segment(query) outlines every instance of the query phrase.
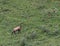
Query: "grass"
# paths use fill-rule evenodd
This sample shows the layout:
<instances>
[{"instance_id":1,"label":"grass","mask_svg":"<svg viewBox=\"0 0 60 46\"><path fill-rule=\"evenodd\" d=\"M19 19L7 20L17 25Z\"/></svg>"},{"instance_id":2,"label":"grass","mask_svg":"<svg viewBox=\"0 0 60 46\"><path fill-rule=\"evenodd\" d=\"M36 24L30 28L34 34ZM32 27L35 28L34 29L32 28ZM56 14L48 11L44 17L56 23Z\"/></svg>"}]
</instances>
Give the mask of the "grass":
<instances>
[{"instance_id":1,"label":"grass","mask_svg":"<svg viewBox=\"0 0 60 46\"><path fill-rule=\"evenodd\" d=\"M59 0L52 0L54 1L50 0L0 0L0 46L60 46L60 4L59 6L60 2ZM20 23L24 23L22 24L22 28L21 33L15 35L11 35L11 33L14 27L18 25L20 25Z\"/></svg>"}]
</instances>

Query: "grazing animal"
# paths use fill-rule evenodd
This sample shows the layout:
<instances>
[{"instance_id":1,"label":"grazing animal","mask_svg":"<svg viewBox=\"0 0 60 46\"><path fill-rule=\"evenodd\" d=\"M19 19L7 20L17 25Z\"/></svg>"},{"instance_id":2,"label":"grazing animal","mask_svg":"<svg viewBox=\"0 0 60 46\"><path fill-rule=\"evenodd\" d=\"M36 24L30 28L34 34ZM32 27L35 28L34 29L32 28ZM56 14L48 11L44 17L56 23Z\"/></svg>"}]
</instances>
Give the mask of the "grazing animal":
<instances>
[{"instance_id":1,"label":"grazing animal","mask_svg":"<svg viewBox=\"0 0 60 46\"><path fill-rule=\"evenodd\" d=\"M18 26L14 28L12 32L12 35L14 33L15 34L18 30L18 34L21 30L21 28L22 27Z\"/></svg>"}]
</instances>

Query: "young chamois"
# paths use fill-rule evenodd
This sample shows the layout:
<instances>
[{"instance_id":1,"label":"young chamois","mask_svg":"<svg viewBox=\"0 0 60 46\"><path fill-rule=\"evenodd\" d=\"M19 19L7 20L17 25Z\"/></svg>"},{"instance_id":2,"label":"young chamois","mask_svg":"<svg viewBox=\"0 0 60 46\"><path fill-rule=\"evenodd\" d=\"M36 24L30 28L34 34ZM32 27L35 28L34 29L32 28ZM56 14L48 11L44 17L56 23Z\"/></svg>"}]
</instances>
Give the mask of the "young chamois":
<instances>
[{"instance_id":1,"label":"young chamois","mask_svg":"<svg viewBox=\"0 0 60 46\"><path fill-rule=\"evenodd\" d=\"M18 30L18 34L21 30L21 26L16 26L18 27L13 28L12 35L14 33L15 34Z\"/></svg>"}]
</instances>

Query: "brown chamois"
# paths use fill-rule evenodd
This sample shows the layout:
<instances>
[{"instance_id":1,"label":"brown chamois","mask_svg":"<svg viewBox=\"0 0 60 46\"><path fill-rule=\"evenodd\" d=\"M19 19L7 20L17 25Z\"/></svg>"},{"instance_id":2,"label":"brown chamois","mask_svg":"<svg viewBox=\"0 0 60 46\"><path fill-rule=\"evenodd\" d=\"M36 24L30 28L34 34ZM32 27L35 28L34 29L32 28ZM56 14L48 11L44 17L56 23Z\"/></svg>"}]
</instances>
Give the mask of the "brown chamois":
<instances>
[{"instance_id":1,"label":"brown chamois","mask_svg":"<svg viewBox=\"0 0 60 46\"><path fill-rule=\"evenodd\" d=\"M15 34L18 30L18 34L21 30L21 26L16 26L18 27L13 28L12 35L14 33Z\"/></svg>"}]
</instances>

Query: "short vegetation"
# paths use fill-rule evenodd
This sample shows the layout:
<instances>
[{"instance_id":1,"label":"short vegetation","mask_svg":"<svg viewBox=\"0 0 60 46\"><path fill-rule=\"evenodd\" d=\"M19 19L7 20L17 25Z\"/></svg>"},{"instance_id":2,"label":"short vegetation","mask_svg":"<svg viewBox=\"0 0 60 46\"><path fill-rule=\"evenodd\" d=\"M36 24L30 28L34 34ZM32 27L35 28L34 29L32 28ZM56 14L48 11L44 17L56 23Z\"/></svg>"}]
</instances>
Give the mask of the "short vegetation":
<instances>
[{"instance_id":1,"label":"short vegetation","mask_svg":"<svg viewBox=\"0 0 60 46\"><path fill-rule=\"evenodd\" d=\"M0 0L0 46L60 46L60 0ZM14 27L15 27L21 24L22 22L22 28L20 33L12 34L11 34Z\"/></svg>"}]
</instances>

